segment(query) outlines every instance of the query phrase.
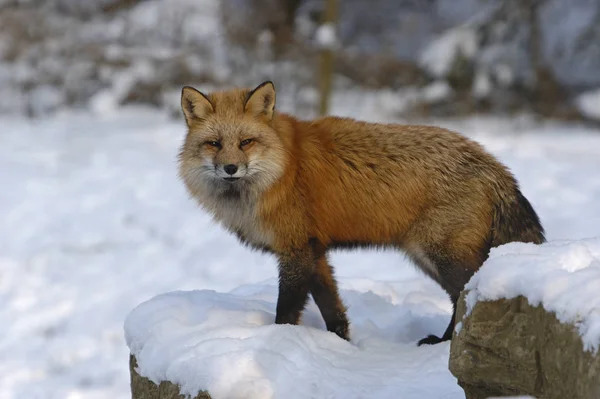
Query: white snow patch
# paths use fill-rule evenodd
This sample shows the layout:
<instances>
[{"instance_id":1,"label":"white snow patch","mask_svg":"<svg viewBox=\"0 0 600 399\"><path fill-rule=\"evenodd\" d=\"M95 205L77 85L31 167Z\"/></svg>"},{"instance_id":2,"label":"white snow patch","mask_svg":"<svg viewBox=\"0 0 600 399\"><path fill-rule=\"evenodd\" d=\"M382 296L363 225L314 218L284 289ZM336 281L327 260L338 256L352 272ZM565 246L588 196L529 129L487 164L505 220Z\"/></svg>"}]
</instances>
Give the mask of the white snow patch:
<instances>
[{"instance_id":1,"label":"white snow patch","mask_svg":"<svg viewBox=\"0 0 600 399\"><path fill-rule=\"evenodd\" d=\"M462 321L460 321L456 323L455 326L454 330L456 334L460 334L460 332L462 329Z\"/></svg>"},{"instance_id":2,"label":"white snow patch","mask_svg":"<svg viewBox=\"0 0 600 399\"><path fill-rule=\"evenodd\" d=\"M434 103L440 101L449 97L452 93L452 89L447 81L443 80L440 80L433 82L424 87L420 93L420 97L424 102L429 103Z\"/></svg>"},{"instance_id":3,"label":"white snow patch","mask_svg":"<svg viewBox=\"0 0 600 399\"><path fill-rule=\"evenodd\" d=\"M314 105L318 104L320 96L319 92L316 88L312 87L303 87L298 90L297 94L298 100L308 104L314 104Z\"/></svg>"},{"instance_id":4,"label":"white snow patch","mask_svg":"<svg viewBox=\"0 0 600 399\"><path fill-rule=\"evenodd\" d=\"M514 81L515 77L514 78L514 73L510 66L506 64L502 63L498 63L498 64L494 66L494 73L497 80L501 85L507 87L511 85Z\"/></svg>"},{"instance_id":5,"label":"white snow patch","mask_svg":"<svg viewBox=\"0 0 600 399\"><path fill-rule=\"evenodd\" d=\"M305 38L310 37L313 33L318 27L316 23L314 22L304 14L301 14L295 17L295 29L298 35Z\"/></svg>"},{"instance_id":6,"label":"white snow patch","mask_svg":"<svg viewBox=\"0 0 600 399\"><path fill-rule=\"evenodd\" d=\"M356 397L420 399L445 397L458 399L464 397L454 378L440 359L448 356L449 344L445 343L434 347L417 347L415 340L407 341L403 333L413 320L410 311L400 315L406 307L426 309L425 297L412 298L395 289L393 285L357 281L354 285L368 287L368 291L349 290L341 292L349 306L353 343L348 342L325 330L320 314L312 301L303 318L304 326L274 325L277 291L276 284L245 286L227 294L207 290L173 292L157 296L141 304L130 313L125 322L126 343L138 361L138 372L156 383L167 380L179 384L182 393L194 396L201 390L208 390L213 398L285 398L328 397L351 398Z\"/></svg>"},{"instance_id":7,"label":"white snow patch","mask_svg":"<svg viewBox=\"0 0 600 399\"><path fill-rule=\"evenodd\" d=\"M329 49L333 49L337 44L337 40L335 28L335 25L331 23L326 23L319 26L315 34L315 38L318 45L322 48Z\"/></svg>"},{"instance_id":8,"label":"white snow patch","mask_svg":"<svg viewBox=\"0 0 600 399\"><path fill-rule=\"evenodd\" d=\"M542 305L548 311L555 312L560 322L574 324L579 330L585 350L597 351L600 344L600 282L600 237L575 241L560 241L550 242L539 245L520 243L510 243L491 250L489 258L464 288L470 290L466 298L468 316L478 301L507 299L524 296L532 306Z\"/></svg>"},{"instance_id":9,"label":"white snow patch","mask_svg":"<svg viewBox=\"0 0 600 399\"><path fill-rule=\"evenodd\" d=\"M133 87L140 82L150 81L154 75L155 71L151 63L146 60L139 60L126 70L120 71L116 74L111 88L105 89L99 92L90 98L89 103L90 110L97 115L106 116L116 113L119 109L122 102Z\"/></svg>"},{"instance_id":10,"label":"white snow patch","mask_svg":"<svg viewBox=\"0 0 600 399\"><path fill-rule=\"evenodd\" d=\"M486 72L480 71L475 76L472 89L472 93L474 97L479 99L484 98L490 95L492 88L491 80L489 76Z\"/></svg>"},{"instance_id":11,"label":"white snow patch","mask_svg":"<svg viewBox=\"0 0 600 399\"><path fill-rule=\"evenodd\" d=\"M273 43L275 36L271 30L266 29L262 31L261 32L257 39L259 45L265 46L269 46Z\"/></svg>"},{"instance_id":12,"label":"white snow patch","mask_svg":"<svg viewBox=\"0 0 600 399\"><path fill-rule=\"evenodd\" d=\"M441 78L445 77L449 71L456 56L459 52L468 59L473 59L478 47L477 40L477 33L473 28L462 26L456 28L450 29L445 32L436 39L431 41L422 52L419 58L420 65L436 77Z\"/></svg>"},{"instance_id":13,"label":"white snow patch","mask_svg":"<svg viewBox=\"0 0 600 399\"><path fill-rule=\"evenodd\" d=\"M37 115L44 114L57 108L63 104L65 100L65 96L64 92L55 86L47 85L40 85L32 90L29 94L31 107Z\"/></svg>"},{"instance_id":14,"label":"white snow patch","mask_svg":"<svg viewBox=\"0 0 600 399\"><path fill-rule=\"evenodd\" d=\"M116 95L112 90L108 89L104 89L95 94L89 99L88 104L90 111L97 115L103 115L105 116L113 114L118 110L119 104L119 100Z\"/></svg>"},{"instance_id":15,"label":"white snow patch","mask_svg":"<svg viewBox=\"0 0 600 399\"><path fill-rule=\"evenodd\" d=\"M586 116L593 119L600 120L600 89L595 89L582 94L576 99L576 103L580 111Z\"/></svg>"}]
</instances>

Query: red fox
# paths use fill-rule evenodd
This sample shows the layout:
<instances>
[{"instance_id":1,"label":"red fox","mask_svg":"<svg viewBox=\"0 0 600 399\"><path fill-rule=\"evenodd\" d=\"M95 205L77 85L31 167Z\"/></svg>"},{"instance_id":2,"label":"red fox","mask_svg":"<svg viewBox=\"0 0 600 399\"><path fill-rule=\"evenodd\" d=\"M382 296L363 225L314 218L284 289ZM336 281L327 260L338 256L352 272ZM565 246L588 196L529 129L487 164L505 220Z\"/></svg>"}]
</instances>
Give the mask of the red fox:
<instances>
[{"instance_id":1,"label":"red fox","mask_svg":"<svg viewBox=\"0 0 600 399\"><path fill-rule=\"evenodd\" d=\"M181 104L188 130L179 157L179 174L191 196L218 221L247 245L273 254L278 258L279 286L275 323L297 324L310 292L329 330L349 341L349 323L327 255L329 250L339 248L392 248L401 250L430 277L446 290L455 307L450 323L441 337L430 335L420 340L417 345L437 343L452 339L457 299L465 284L488 256L490 248L513 241L545 243L544 230L535 211L521 192L511 172L477 143L455 132L432 126L366 123L348 118L326 117L310 121L303 121L275 110L276 91L272 82L267 81L252 90L240 89L204 94L186 85L182 91Z\"/></svg>"}]
</instances>

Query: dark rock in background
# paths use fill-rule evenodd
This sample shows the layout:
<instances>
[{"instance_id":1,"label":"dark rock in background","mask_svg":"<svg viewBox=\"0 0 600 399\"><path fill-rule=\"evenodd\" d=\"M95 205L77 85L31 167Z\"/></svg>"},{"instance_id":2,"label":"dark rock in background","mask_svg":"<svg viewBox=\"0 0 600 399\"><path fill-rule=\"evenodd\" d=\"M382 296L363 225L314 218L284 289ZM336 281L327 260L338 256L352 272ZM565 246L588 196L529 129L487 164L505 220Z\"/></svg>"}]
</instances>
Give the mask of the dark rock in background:
<instances>
[{"instance_id":1,"label":"dark rock in background","mask_svg":"<svg viewBox=\"0 0 600 399\"><path fill-rule=\"evenodd\" d=\"M262 79L273 79L292 95L302 88L315 89L318 47L315 38L324 0L146 0L142 1L120 0L0 0L0 113L19 113L37 117L67 107L90 107L100 113L124 104L142 104L164 107L170 93L187 83L211 88L253 84ZM372 0L346 0L340 2L337 29L340 45L335 60L336 86L396 89L410 87L424 91L412 108L397 111L429 115L454 116L478 112L508 113L526 111L546 117L582 119L576 100L581 94L600 87L600 0ZM450 88L445 97L433 96L434 101L429 100L428 89L444 81Z\"/></svg>"}]
</instances>

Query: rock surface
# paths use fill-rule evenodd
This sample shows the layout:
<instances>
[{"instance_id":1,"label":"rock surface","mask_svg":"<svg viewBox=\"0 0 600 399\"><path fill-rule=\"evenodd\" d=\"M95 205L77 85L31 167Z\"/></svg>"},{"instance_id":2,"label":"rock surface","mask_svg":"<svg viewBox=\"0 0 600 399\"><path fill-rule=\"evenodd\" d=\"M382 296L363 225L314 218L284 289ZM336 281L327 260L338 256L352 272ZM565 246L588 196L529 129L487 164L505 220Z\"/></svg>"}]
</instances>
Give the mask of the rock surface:
<instances>
[{"instance_id":1,"label":"rock surface","mask_svg":"<svg viewBox=\"0 0 600 399\"><path fill-rule=\"evenodd\" d=\"M162 382L158 385L147 378L141 376L134 370L137 366L137 362L134 356L130 354L130 366L131 388L132 399L186 399L186 396L180 394L179 386L170 382ZM201 392L192 399L209 399L211 398L209 394L205 392Z\"/></svg>"},{"instance_id":2,"label":"rock surface","mask_svg":"<svg viewBox=\"0 0 600 399\"><path fill-rule=\"evenodd\" d=\"M450 370L465 391L467 399L481 399L491 397L518 395L531 395L539 399L595 399L600 398L600 354L584 351L582 340L574 326L561 323L553 313L548 312L541 306L531 306L525 298L521 296L513 299L481 302L477 303L468 317L464 318L466 310L465 297L469 291L464 291L458 303L457 321L462 322L457 328L452 341L449 364Z\"/></svg>"}]
</instances>

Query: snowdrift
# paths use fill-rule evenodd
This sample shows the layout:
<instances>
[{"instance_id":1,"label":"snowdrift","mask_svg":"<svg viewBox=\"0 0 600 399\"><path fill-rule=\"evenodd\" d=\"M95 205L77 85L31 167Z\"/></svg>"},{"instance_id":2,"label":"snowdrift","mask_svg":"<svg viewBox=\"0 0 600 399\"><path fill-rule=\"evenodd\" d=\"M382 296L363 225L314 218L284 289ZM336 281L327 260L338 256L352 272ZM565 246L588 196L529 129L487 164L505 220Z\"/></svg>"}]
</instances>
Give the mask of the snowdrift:
<instances>
[{"instance_id":1,"label":"snowdrift","mask_svg":"<svg viewBox=\"0 0 600 399\"><path fill-rule=\"evenodd\" d=\"M397 285L362 281L361 288L341 291L348 306L351 323L352 343L347 342L326 331L317 308L311 301L300 326L274 325L277 290L274 284L241 287L230 293L221 293L209 290L172 292L155 297L134 309L125 322L126 341L138 364L137 372L157 384L166 380L179 385L182 394L194 396L203 390L208 391L212 398L289 398L326 397L353 398L364 397L377 398L400 397L405 399L464 398L463 394L447 367L449 343L428 347L417 347L416 342L436 326L435 331L443 331L451 312L440 313L430 300L450 304L442 293L437 297L426 299L422 280L401 282ZM413 294L400 296L401 289ZM430 309L430 317L423 317Z\"/></svg>"}]
</instances>

